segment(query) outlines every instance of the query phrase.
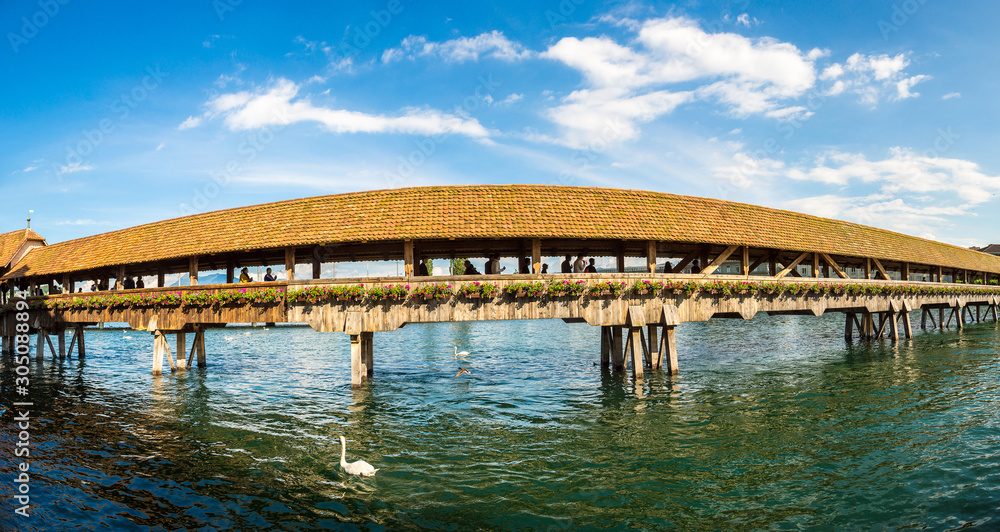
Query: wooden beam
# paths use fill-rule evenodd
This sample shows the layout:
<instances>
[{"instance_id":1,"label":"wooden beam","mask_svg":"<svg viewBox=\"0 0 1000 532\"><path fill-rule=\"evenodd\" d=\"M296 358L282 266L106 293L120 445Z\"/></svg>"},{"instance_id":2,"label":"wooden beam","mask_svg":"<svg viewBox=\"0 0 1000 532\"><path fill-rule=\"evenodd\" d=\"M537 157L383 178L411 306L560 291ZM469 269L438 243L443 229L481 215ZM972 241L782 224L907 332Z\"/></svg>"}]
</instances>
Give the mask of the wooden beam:
<instances>
[{"instance_id":1,"label":"wooden beam","mask_svg":"<svg viewBox=\"0 0 1000 532\"><path fill-rule=\"evenodd\" d=\"M771 251L768 256L768 276L774 277L778 273L777 268L777 260L776 262L777 255L777 251Z\"/></svg>"},{"instance_id":2,"label":"wooden beam","mask_svg":"<svg viewBox=\"0 0 1000 532\"><path fill-rule=\"evenodd\" d=\"M712 263L704 267L701 272L702 275L710 275L722 265L733 253L739 249L739 246L728 246Z\"/></svg>"},{"instance_id":3,"label":"wooden beam","mask_svg":"<svg viewBox=\"0 0 1000 532\"><path fill-rule=\"evenodd\" d=\"M743 276L749 276L751 268L750 267L749 250L749 246L742 246L742 253L740 265Z\"/></svg>"},{"instance_id":4,"label":"wooden beam","mask_svg":"<svg viewBox=\"0 0 1000 532\"><path fill-rule=\"evenodd\" d=\"M811 277L815 278L819 278L820 268L820 262L819 253L814 252L812 257L811 270Z\"/></svg>"},{"instance_id":5,"label":"wooden beam","mask_svg":"<svg viewBox=\"0 0 1000 532\"><path fill-rule=\"evenodd\" d=\"M532 238L531 241L532 265L533 269L533 273L540 273L542 265L541 248L541 242L539 238Z\"/></svg>"},{"instance_id":6,"label":"wooden beam","mask_svg":"<svg viewBox=\"0 0 1000 532\"><path fill-rule=\"evenodd\" d=\"M234 283L235 265L233 260L228 260L226 266L226 283L230 284Z\"/></svg>"},{"instance_id":7,"label":"wooden beam","mask_svg":"<svg viewBox=\"0 0 1000 532\"><path fill-rule=\"evenodd\" d=\"M657 243L653 240L647 240L646 245L646 251L647 273L656 273L657 263Z\"/></svg>"},{"instance_id":8,"label":"wooden beam","mask_svg":"<svg viewBox=\"0 0 1000 532\"><path fill-rule=\"evenodd\" d=\"M799 264L800 263L807 258L810 253L808 252L803 252L790 264L781 271L777 273L776 278L782 278L794 271Z\"/></svg>"},{"instance_id":9,"label":"wooden beam","mask_svg":"<svg viewBox=\"0 0 1000 532\"><path fill-rule=\"evenodd\" d=\"M603 369L607 369L610 364L610 355L613 341L612 337L611 326L601 326L601 345L600 364Z\"/></svg>"},{"instance_id":10,"label":"wooden beam","mask_svg":"<svg viewBox=\"0 0 1000 532\"><path fill-rule=\"evenodd\" d=\"M616 373L624 371L624 355L622 341L622 328L619 326L612 326L612 371Z\"/></svg>"},{"instance_id":11,"label":"wooden beam","mask_svg":"<svg viewBox=\"0 0 1000 532\"><path fill-rule=\"evenodd\" d=\"M312 259L312 279L321 279L321 264L320 259L318 255L314 253Z\"/></svg>"},{"instance_id":12,"label":"wooden beam","mask_svg":"<svg viewBox=\"0 0 1000 532\"><path fill-rule=\"evenodd\" d=\"M296 280L295 279L296 251L294 247L286 247L284 251L285 259L285 267L287 280L290 281Z\"/></svg>"},{"instance_id":13,"label":"wooden beam","mask_svg":"<svg viewBox=\"0 0 1000 532\"><path fill-rule=\"evenodd\" d=\"M406 277L411 277L414 273L414 244L412 240L405 240L404 243L403 259L404 263L404 272Z\"/></svg>"},{"instance_id":14,"label":"wooden beam","mask_svg":"<svg viewBox=\"0 0 1000 532\"><path fill-rule=\"evenodd\" d=\"M870 257L865 259L864 274L864 279L868 280L872 279L872 274L871 261Z\"/></svg>"},{"instance_id":15,"label":"wooden beam","mask_svg":"<svg viewBox=\"0 0 1000 532\"><path fill-rule=\"evenodd\" d=\"M157 287L164 287L165 283L165 271L162 263L157 263Z\"/></svg>"},{"instance_id":16,"label":"wooden beam","mask_svg":"<svg viewBox=\"0 0 1000 532\"><path fill-rule=\"evenodd\" d=\"M877 258L872 257L870 260L880 274L883 276L884 280L891 280L885 269L881 263Z\"/></svg>"},{"instance_id":17,"label":"wooden beam","mask_svg":"<svg viewBox=\"0 0 1000 532\"><path fill-rule=\"evenodd\" d=\"M901 266L901 281L909 281L910 273L910 264L907 262L903 262Z\"/></svg>"},{"instance_id":18,"label":"wooden beam","mask_svg":"<svg viewBox=\"0 0 1000 532\"><path fill-rule=\"evenodd\" d=\"M767 255L762 255L759 257L749 265L747 275L749 275L754 271L762 264L769 259Z\"/></svg>"},{"instance_id":19,"label":"wooden beam","mask_svg":"<svg viewBox=\"0 0 1000 532\"><path fill-rule=\"evenodd\" d=\"M189 285L198 285L198 280L199 258L196 256L189 258Z\"/></svg>"},{"instance_id":20,"label":"wooden beam","mask_svg":"<svg viewBox=\"0 0 1000 532\"><path fill-rule=\"evenodd\" d=\"M182 331L176 334L177 370L186 370L188 366L185 356L186 350L186 334Z\"/></svg>"},{"instance_id":21,"label":"wooden beam","mask_svg":"<svg viewBox=\"0 0 1000 532\"><path fill-rule=\"evenodd\" d=\"M674 266L670 273L681 273L687 265L697 258L700 253L700 248L692 251Z\"/></svg>"},{"instance_id":22,"label":"wooden beam","mask_svg":"<svg viewBox=\"0 0 1000 532\"><path fill-rule=\"evenodd\" d=\"M625 242L621 241L618 245L617 250L617 270L620 274L625 272Z\"/></svg>"},{"instance_id":23,"label":"wooden beam","mask_svg":"<svg viewBox=\"0 0 1000 532\"><path fill-rule=\"evenodd\" d=\"M829 255L825 253L821 253L820 255L840 278L845 279L849 279L849 277L836 263Z\"/></svg>"}]
</instances>

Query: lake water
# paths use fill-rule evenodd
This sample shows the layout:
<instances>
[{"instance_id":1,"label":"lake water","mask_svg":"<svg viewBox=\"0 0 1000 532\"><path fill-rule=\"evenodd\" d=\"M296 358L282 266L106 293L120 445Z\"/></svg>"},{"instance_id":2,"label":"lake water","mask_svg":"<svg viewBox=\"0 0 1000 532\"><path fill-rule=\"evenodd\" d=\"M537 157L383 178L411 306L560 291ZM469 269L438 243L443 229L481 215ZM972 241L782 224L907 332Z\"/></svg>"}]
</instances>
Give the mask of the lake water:
<instances>
[{"instance_id":1,"label":"lake water","mask_svg":"<svg viewBox=\"0 0 1000 532\"><path fill-rule=\"evenodd\" d=\"M11 363L2 363L2 530L421 530L800 530L1000 530L1000 332L992 321L959 331L917 330L913 341L844 342L842 314L821 317L781 317L685 324L678 328L680 376L649 375L641 384L599 370L599 328L556 321L411 324L396 332L375 334L375 381L354 392L349 385L349 344L345 335L299 327L231 328L207 332L208 367L155 378L150 375L152 340L148 333L121 329L87 330L87 358L33 365L31 489L33 518L13 516L14 416ZM349 477L339 467L340 435L347 436L349 462L362 458L381 469L374 478ZM465 362L454 359L455 347L473 352ZM454 376L461 365L472 374Z\"/></svg>"}]
</instances>

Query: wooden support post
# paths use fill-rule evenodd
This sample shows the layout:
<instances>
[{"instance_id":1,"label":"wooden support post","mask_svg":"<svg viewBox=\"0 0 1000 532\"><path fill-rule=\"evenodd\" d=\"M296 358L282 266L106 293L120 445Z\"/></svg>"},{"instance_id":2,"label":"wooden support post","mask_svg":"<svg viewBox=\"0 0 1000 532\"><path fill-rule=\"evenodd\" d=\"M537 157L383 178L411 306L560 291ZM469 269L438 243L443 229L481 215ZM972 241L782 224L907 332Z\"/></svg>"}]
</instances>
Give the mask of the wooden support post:
<instances>
[{"instance_id":1,"label":"wooden support post","mask_svg":"<svg viewBox=\"0 0 1000 532\"><path fill-rule=\"evenodd\" d=\"M651 370L658 370L661 362L660 360L659 343L657 339L657 325L653 324L649 324L647 327L647 331L648 351L650 354L649 366Z\"/></svg>"},{"instance_id":2,"label":"wooden support post","mask_svg":"<svg viewBox=\"0 0 1000 532\"><path fill-rule=\"evenodd\" d=\"M47 338L47 331L41 327L38 331L36 343L36 360L40 361L44 360L44 351L45 341Z\"/></svg>"},{"instance_id":3,"label":"wooden support post","mask_svg":"<svg viewBox=\"0 0 1000 532\"><path fill-rule=\"evenodd\" d=\"M62 275L62 285L63 293L73 293L72 283L70 279L70 275L67 273Z\"/></svg>"},{"instance_id":4,"label":"wooden support post","mask_svg":"<svg viewBox=\"0 0 1000 532\"><path fill-rule=\"evenodd\" d=\"M58 330L58 345L59 359L61 360L66 358L66 352L65 331L64 327Z\"/></svg>"},{"instance_id":5,"label":"wooden support post","mask_svg":"<svg viewBox=\"0 0 1000 532\"><path fill-rule=\"evenodd\" d=\"M617 271L624 274L626 265L625 264L625 245L624 240L618 244L616 256L617 260Z\"/></svg>"},{"instance_id":6,"label":"wooden support post","mask_svg":"<svg viewBox=\"0 0 1000 532\"><path fill-rule=\"evenodd\" d=\"M907 262L903 262L901 266L901 281L910 281L910 264Z\"/></svg>"},{"instance_id":7,"label":"wooden support post","mask_svg":"<svg viewBox=\"0 0 1000 532\"><path fill-rule=\"evenodd\" d=\"M320 259L318 255L314 254L312 258L312 279L321 279L321 264Z\"/></svg>"},{"instance_id":8,"label":"wooden support post","mask_svg":"<svg viewBox=\"0 0 1000 532\"><path fill-rule=\"evenodd\" d=\"M200 368L207 368L205 341L205 329L199 326L196 326L196 335L195 340L197 347L197 366Z\"/></svg>"},{"instance_id":9,"label":"wooden support post","mask_svg":"<svg viewBox=\"0 0 1000 532\"><path fill-rule=\"evenodd\" d=\"M653 240L648 240L646 244L646 251L647 273L656 273L657 265L657 243Z\"/></svg>"},{"instance_id":10,"label":"wooden support post","mask_svg":"<svg viewBox=\"0 0 1000 532\"><path fill-rule=\"evenodd\" d=\"M350 334L351 352L351 386L354 388L361 386L365 376L363 369L363 349L362 345L361 334Z\"/></svg>"},{"instance_id":11,"label":"wooden support post","mask_svg":"<svg viewBox=\"0 0 1000 532\"><path fill-rule=\"evenodd\" d=\"M904 331L904 335L906 339L912 339L913 335L910 314L910 308L906 305L904 305L902 313Z\"/></svg>"},{"instance_id":12,"label":"wooden support post","mask_svg":"<svg viewBox=\"0 0 1000 532\"><path fill-rule=\"evenodd\" d=\"M942 329L946 328L944 317L945 315L945 310L942 306L938 310L939 319L938 322L938 327ZM950 326L950 321L949 324Z\"/></svg>"},{"instance_id":13,"label":"wooden support post","mask_svg":"<svg viewBox=\"0 0 1000 532\"><path fill-rule=\"evenodd\" d=\"M893 310L891 310L886 313L886 318L888 318L889 326L889 337L892 342L898 342L899 337L898 336L897 324L898 314Z\"/></svg>"},{"instance_id":14,"label":"wooden support post","mask_svg":"<svg viewBox=\"0 0 1000 532\"><path fill-rule=\"evenodd\" d=\"M532 238L531 243L532 263L533 273L541 273L542 267L541 242L539 238Z\"/></svg>"},{"instance_id":15,"label":"wooden support post","mask_svg":"<svg viewBox=\"0 0 1000 532\"><path fill-rule=\"evenodd\" d=\"M123 290L124 288L125 273L125 269L124 265L119 265L116 271L117 286L119 290Z\"/></svg>"},{"instance_id":16,"label":"wooden support post","mask_svg":"<svg viewBox=\"0 0 1000 532\"><path fill-rule=\"evenodd\" d=\"M818 278L820 274L820 260L819 253L812 253L811 276L813 278Z\"/></svg>"},{"instance_id":17,"label":"wooden support post","mask_svg":"<svg viewBox=\"0 0 1000 532\"><path fill-rule=\"evenodd\" d=\"M49 348L49 350L53 357L53 361L58 361L58 355L56 350L51 340L51 336L47 334L45 338L47 344Z\"/></svg>"},{"instance_id":18,"label":"wooden support post","mask_svg":"<svg viewBox=\"0 0 1000 532\"><path fill-rule=\"evenodd\" d=\"M700 267L703 269L702 274L704 274L705 267L709 264L710 260L710 253L711 245L701 245L701 258Z\"/></svg>"},{"instance_id":19,"label":"wooden support post","mask_svg":"<svg viewBox=\"0 0 1000 532\"><path fill-rule=\"evenodd\" d=\"M161 339L162 348L166 355L172 372L176 371L177 367L176 365L167 341L166 336L162 332L158 331L159 335Z\"/></svg>"},{"instance_id":20,"label":"wooden support post","mask_svg":"<svg viewBox=\"0 0 1000 532\"><path fill-rule=\"evenodd\" d=\"M624 355L622 341L622 328L619 326L612 326L612 371L616 373L624 371Z\"/></svg>"},{"instance_id":21,"label":"wooden support post","mask_svg":"<svg viewBox=\"0 0 1000 532\"><path fill-rule=\"evenodd\" d=\"M845 314L846 318L845 325L845 340L853 340L853 328L854 322L856 318L855 313L849 312Z\"/></svg>"},{"instance_id":22,"label":"wooden support post","mask_svg":"<svg viewBox=\"0 0 1000 532\"><path fill-rule=\"evenodd\" d=\"M866 257L865 261L864 272L864 278L867 279L871 279L872 277L871 259Z\"/></svg>"},{"instance_id":23,"label":"wooden support post","mask_svg":"<svg viewBox=\"0 0 1000 532\"><path fill-rule=\"evenodd\" d=\"M227 260L226 267L226 283L230 284L234 283L235 277L235 265L233 260Z\"/></svg>"},{"instance_id":24,"label":"wooden support post","mask_svg":"<svg viewBox=\"0 0 1000 532\"><path fill-rule=\"evenodd\" d=\"M404 245L403 256L405 277L411 277L414 273L414 244L412 240L404 240Z\"/></svg>"},{"instance_id":25,"label":"wooden support post","mask_svg":"<svg viewBox=\"0 0 1000 532\"><path fill-rule=\"evenodd\" d=\"M189 285L197 285L198 283L199 260L198 257L189 257Z\"/></svg>"},{"instance_id":26,"label":"wooden support post","mask_svg":"<svg viewBox=\"0 0 1000 532\"><path fill-rule=\"evenodd\" d=\"M78 359L84 358L86 354L85 347L85 341L84 329L82 325L77 325L77 335Z\"/></svg>"},{"instance_id":27,"label":"wooden support post","mask_svg":"<svg viewBox=\"0 0 1000 532\"><path fill-rule=\"evenodd\" d=\"M164 287L165 283L165 272L164 268L162 264L157 264L157 287Z\"/></svg>"},{"instance_id":28,"label":"wooden support post","mask_svg":"<svg viewBox=\"0 0 1000 532\"><path fill-rule=\"evenodd\" d=\"M943 282L943 269L940 265L936 269L936 275L937 279L936 282L941 283Z\"/></svg>"},{"instance_id":29,"label":"wooden support post","mask_svg":"<svg viewBox=\"0 0 1000 532\"><path fill-rule=\"evenodd\" d=\"M644 378L642 355L642 350L641 327L629 327L629 338L628 342L629 348L626 356L630 358L632 363L633 378L637 380Z\"/></svg>"},{"instance_id":30,"label":"wooden support post","mask_svg":"<svg viewBox=\"0 0 1000 532\"><path fill-rule=\"evenodd\" d=\"M366 379L370 379L373 375L373 340L374 332L362 332L362 339L364 350L363 357Z\"/></svg>"},{"instance_id":31,"label":"wooden support post","mask_svg":"<svg viewBox=\"0 0 1000 532\"><path fill-rule=\"evenodd\" d=\"M751 268L750 264L749 247L747 246L743 246L742 249L740 264L741 275L745 276L749 276Z\"/></svg>"},{"instance_id":32,"label":"wooden support post","mask_svg":"<svg viewBox=\"0 0 1000 532\"><path fill-rule=\"evenodd\" d=\"M872 339L874 336L874 321L872 313L866 310L862 314L862 338L867 339Z\"/></svg>"},{"instance_id":33,"label":"wooden support post","mask_svg":"<svg viewBox=\"0 0 1000 532\"><path fill-rule=\"evenodd\" d=\"M926 329L926 324L929 313L927 309L922 307L921 310L921 329Z\"/></svg>"},{"instance_id":34,"label":"wooden support post","mask_svg":"<svg viewBox=\"0 0 1000 532\"><path fill-rule=\"evenodd\" d=\"M829 264L824 263L822 266L822 277L825 278L830 278L830 269Z\"/></svg>"},{"instance_id":35,"label":"wooden support post","mask_svg":"<svg viewBox=\"0 0 1000 532\"><path fill-rule=\"evenodd\" d=\"M77 337L80 331L81 327L76 327L71 337L70 343L68 347L67 354L67 358L71 357L75 345L77 341Z\"/></svg>"},{"instance_id":36,"label":"wooden support post","mask_svg":"<svg viewBox=\"0 0 1000 532\"><path fill-rule=\"evenodd\" d=\"M679 372L675 332L675 326L664 326L661 338L661 351L665 356L667 367L667 373L671 375L677 375Z\"/></svg>"},{"instance_id":37,"label":"wooden support post","mask_svg":"<svg viewBox=\"0 0 1000 532\"><path fill-rule=\"evenodd\" d=\"M176 332L177 370L186 370L188 366L185 356L186 352L186 334L182 331Z\"/></svg>"},{"instance_id":38,"label":"wooden support post","mask_svg":"<svg viewBox=\"0 0 1000 532\"><path fill-rule=\"evenodd\" d=\"M612 335L611 326L601 326L601 341L600 364L602 368L607 369L610 364L610 355L612 348L612 344L613 340Z\"/></svg>"},{"instance_id":39,"label":"wooden support post","mask_svg":"<svg viewBox=\"0 0 1000 532\"><path fill-rule=\"evenodd\" d=\"M979 323L981 322L981 318L980 314L981 310L979 304L976 304L976 322Z\"/></svg>"},{"instance_id":40,"label":"wooden support post","mask_svg":"<svg viewBox=\"0 0 1000 532\"><path fill-rule=\"evenodd\" d=\"M296 250L292 247L287 247L285 250L285 267L287 280L291 281L295 280Z\"/></svg>"},{"instance_id":41,"label":"wooden support post","mask_svg":"<svg viewBox=\"0 0 1000 532\"><path fill-rule=\"evenodd\" d=\"M777 273L776 252L770 252L768 259L768 276L774 277Z\"/></svg>"},{"instance_id":42,"label":"wooden support post","mask_svg":"<svg viewBox=\"0 0 1000 532\"><path fill-rule=\"evenodd\" d=\"M162 340L162 335L158 334L159 330L152 333L154 338L152 368L152 375L157 376L162 374L162 364L163 352L161 338Z\"/></svg>"}]
</instances>

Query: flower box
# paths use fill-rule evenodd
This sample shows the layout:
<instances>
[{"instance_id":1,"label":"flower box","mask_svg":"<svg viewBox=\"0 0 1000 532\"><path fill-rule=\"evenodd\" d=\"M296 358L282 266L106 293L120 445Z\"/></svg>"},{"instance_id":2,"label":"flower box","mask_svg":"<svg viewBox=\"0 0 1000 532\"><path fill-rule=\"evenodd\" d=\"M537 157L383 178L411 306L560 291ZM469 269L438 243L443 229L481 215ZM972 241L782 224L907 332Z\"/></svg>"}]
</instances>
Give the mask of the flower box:
<instances>
[{"instance_id":1,"label":"flower box","mask_svg":"<svg viewBox=\"0 0 1000 532\"><path fill-rule=\"evenodd\" d=\"M466 295L468 296L466 297L473 299L478 299L481 297L479 293L471 293Z\"/></svg>"},{"instance_id":2,"label":"flower box","mask_svg":"<svg viewBox=\"0 0 1000 532\"><path fill-rule=\"evenodd\" d=\"M599 295L604 296L608 296L612 295L612 292L609 290L604 290L600 291Z\"/></svg>"},{"instance_id":3,"label":"flower box","mask_svg":"<svg viewBox=\"0 0 1000 532\"><path fill-rule=\"evenodd\" d=\"M646 295L650 292L647 290L638 290L636 293L639 295Z\"/></svg>"},{"instance_id":4,"label":"flower box","mask_svg":"<svg viewBox=\"0 0 1000 532\"><path fill-rule=\"evenodd\" d=\"M520 298L526 297L527 295L527 293L523 291L520 291L515 293L515 297Z\"/></svg>"}]
</instances>

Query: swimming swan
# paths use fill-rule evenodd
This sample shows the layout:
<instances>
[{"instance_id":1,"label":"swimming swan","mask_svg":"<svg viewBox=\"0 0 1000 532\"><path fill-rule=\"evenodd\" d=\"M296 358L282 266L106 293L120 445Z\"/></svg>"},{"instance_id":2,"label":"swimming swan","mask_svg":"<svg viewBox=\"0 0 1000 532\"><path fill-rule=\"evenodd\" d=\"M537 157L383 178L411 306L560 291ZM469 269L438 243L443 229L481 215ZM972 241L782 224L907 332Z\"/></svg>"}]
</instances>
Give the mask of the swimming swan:
<instances>
[{"instance_id":1,"label":"swimming swan","mask_svg":"<svg viewBox=\"0 0 1000 532\"><path fill-rule=\"evenodd\" d=\"M375 468L363 460L360 460L349 464L346 460L346 441L344 436L339 436L342 444L342 453L340 463L341 466L348 474L360 476L374 476L379 469Z\"/></svg>"},{"instance_id":2,"label":"swimming swan","mask_svg":"<svg viewBox=\"0 0 1000 532\"><path fill-rule=\"evenodd\" d=\"M462 352L457 351L457 346L454 347L455 353L455 357L466 356L470 355L470 352L466 351L460 351Z\"/></svg>"}]
</instances>

